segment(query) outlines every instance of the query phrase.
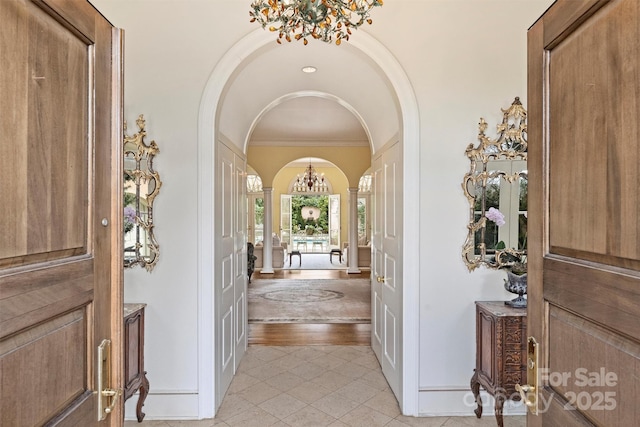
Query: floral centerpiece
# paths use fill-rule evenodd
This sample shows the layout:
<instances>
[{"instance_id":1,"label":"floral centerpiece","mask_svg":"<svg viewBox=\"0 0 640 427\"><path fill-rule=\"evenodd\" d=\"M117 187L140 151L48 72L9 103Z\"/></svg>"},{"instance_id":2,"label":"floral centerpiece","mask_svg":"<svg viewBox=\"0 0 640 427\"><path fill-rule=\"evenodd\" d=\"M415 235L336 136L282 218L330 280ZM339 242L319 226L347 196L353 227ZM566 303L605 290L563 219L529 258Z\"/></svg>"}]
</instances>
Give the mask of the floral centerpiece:
<instances>
[{"instance_id":1,"label":"floral centerpiece","mask_svg":"<svg viewBox=\"0 0 640 427\"><path fill-rule=\"evenodd\" d=\"M495 260L498 269L505 269L507 276L504 286L507 291L518 294L518 297L510 301L506 301L505 304L514 307L523 308L527 306L527 300L523 296L527 291L527 257L526 250L519 250L512 248L506 248L504 241L499 241L495 246ZM504 216L498 209L491 207L485 214L487 219L493 222L499 227L506 223Z\"/></svg>"}]
</instances>

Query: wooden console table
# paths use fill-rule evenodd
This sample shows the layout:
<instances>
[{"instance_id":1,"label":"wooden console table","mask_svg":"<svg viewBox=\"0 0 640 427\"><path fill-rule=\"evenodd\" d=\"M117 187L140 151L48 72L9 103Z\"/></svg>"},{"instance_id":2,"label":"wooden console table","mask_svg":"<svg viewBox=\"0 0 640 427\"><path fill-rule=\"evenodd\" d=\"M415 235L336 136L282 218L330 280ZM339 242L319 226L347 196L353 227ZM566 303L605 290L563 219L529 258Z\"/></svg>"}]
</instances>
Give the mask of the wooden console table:
<instances>
[{"instance_id":1,"label":"wooden console table","mask_svg":"<svg viewBox=\"0 0 640 427\"><path fill-rule=\"evenodd\" d=\"M142 411L143 406L149 390L149 384L144 367L144 330L145 310L146 304L124 304L124 329L125 351L124 369L125 379L124 399L125 401L133 395L139 390L139 396L136 410L136 414L138 422L142 422L145 415Z\"/></svg>"},{"instance_id":2,"label":"wooden console table","mask_svg":"<svg viewBox=\"0 0 640 427\"><path fill-rule=\"evenodd\" d=\"M511 308L501 301L489 301L485 302L476 302L476 367L470 383L477 405L474 411L479 419L482 414L482 401L479 393L481 385L495 400L495 415L498 426L503 427L503 406L506 400L521 400L519 393L515 389L515 384L526 384L526 362L527 358L526 337L526 308Z\"/></svg>"}]
</instances>

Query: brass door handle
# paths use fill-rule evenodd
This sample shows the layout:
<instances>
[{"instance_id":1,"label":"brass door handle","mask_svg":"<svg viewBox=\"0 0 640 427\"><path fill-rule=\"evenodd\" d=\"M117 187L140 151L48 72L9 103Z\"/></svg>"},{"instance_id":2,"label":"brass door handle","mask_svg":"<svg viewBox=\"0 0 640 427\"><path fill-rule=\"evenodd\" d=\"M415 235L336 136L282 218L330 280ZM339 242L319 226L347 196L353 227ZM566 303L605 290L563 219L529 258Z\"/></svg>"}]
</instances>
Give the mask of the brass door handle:
<instances>
[{"instance_id":1,"label":"brass door handle","mask_svg":"<svg viewBox=\"0 0 640 427\"><path fill-rule=\"evenodd\" d=\"M115 407L117 403L119 397L122 393L122 390L105 389L101 391L102 396L106 397L110 397L112 399L110 404L108 407L104 408L104 412L107 414L111 413Z\"/></svg>"},{"instance_id":2,"label":"brass door handle","mask_svg":"<svg viewBox=\"0 0 640 427\"><path fill-rule=\"evenodd\" d=\"M516 383L515 388L519 393L523 401L527 407L532 408L536 405L535 400L536 387L531 385L526 384L521 386L522 385ZM533 395L531 399L529 397L529 393L532 393Z\"/></svg>"},{"instance_id":3,"label":"brass door handle","mask_svg":"<svg viewBox=\"0 0 640 427\"><path fill-rule=\"evenodd\" d=\"M122 393L122 389L113 389L109 387L113 379L111 373L111 341L105 338L99 346L97 353L98 358L97 363L97 386L98 402L97 406L98 412L98 421L105 420L108 415L114 410L118 402L118 398Z\"/></svg>"},{"instance_id":4,"label":"brass door handle","mask_svg":"<svg viewBox=\"0 0 640 427\"><path fill-rule=\"evenodd\" d=\"M527 344L527 384L524 385L516 384L515 388L519 393L523 402L532 414L537 415L538 413L538 405L539 379L538 372L539 360L538 355L539 349L539 345L534 337L528 337Z\"/></svg>"},{"instance_id":5,"label":"brass door handle","mask_svg":"<svg viewBox=\"0 0 640 427\"><path fill-rule=\"evenodd\" d=\"M385 277L383 276L377 276L376 279L378 283L384 283L385 281Z\"/></svg>"}]
</instances>

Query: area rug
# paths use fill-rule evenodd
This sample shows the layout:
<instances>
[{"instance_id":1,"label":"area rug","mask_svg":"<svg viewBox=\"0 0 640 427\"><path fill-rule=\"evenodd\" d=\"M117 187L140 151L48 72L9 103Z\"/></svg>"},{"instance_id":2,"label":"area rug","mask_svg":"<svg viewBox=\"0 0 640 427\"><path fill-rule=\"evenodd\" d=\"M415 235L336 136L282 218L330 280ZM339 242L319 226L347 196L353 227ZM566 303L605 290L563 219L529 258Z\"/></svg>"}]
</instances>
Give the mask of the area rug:
<instances>
[{"instance_id":1,"label":"area rug","mask_svg":"<svg viewBox=\"0 0 640 427\"><path fill-rule=\"evenodd\" d=\"M297 280L259 279L252 282L248 289L248 321L254 323L370 323L371 319L371 287L369 279L319 279Z\"/></svg>"},{"instance_id":2,"label":"area rug","mask_svg":"<svg viewBox=\"0 0 640 427\"><path fill-rule=\"evenodd\" d=\"M289 253L286 257L283 269L288 270L327 270L340 269L344 270L347 268L345 256L342 256L342 264L340 261L338 255L333 255L330 260L330 256L329 253L303 253L299 256L294 254L291 258L291 266L289 263Z\"/></svg>"}]
</instances>

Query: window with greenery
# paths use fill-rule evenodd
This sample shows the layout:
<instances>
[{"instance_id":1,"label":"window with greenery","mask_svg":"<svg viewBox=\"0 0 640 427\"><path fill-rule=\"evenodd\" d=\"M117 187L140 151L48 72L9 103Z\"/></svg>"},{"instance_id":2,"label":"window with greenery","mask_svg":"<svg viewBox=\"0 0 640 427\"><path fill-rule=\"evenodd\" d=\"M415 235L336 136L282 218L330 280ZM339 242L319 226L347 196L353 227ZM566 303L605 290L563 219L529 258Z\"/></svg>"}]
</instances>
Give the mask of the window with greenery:
<instances>
[{"instance_id":1,"label":"window with greenery","mask_svg":"<svg viewBox=\"0 0 640 427\"><path fill-rule=\"evenodd\" d=\"M306 196L304 195L292 195L292 225L293 233L300 233L310 229L315 234L326 234L329 232L328 215L328 211L329 197L325 195ZM301 208L306 206L311 207L316 207L320 209L320 216L318 220L314 220L303 217Z\"/></svg>"}]
</instances>

